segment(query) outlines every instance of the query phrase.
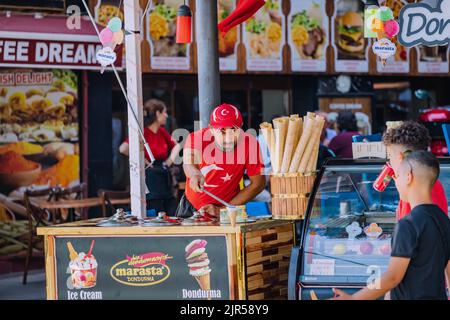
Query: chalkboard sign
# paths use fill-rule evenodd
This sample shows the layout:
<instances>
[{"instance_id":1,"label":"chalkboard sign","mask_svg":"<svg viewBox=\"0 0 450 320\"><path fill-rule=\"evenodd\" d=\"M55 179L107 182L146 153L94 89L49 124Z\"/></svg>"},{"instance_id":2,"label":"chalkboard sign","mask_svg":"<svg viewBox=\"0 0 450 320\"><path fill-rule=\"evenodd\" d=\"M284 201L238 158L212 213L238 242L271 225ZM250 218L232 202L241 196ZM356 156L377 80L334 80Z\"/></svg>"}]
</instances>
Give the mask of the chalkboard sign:
<instances>
[{"instance_id":1,"label":"chalkboard sign","mask_svg":"<svg viewBox=\"0 0 450 320\"><path fill-rule=\"evenodd\" d=\"M66 0L8 0L0 0L0 7L4 8L25 9L39 9L57 11L64 11L66 8Z\"/></svg>"},{"instance_id":2,"label":"chalkboard sign","mask_svg":"<svg viewBox=\"0 0 450 320\"><path fill-rule=\"evenodd\" d=\"M102 237L57 237L55 242L56 262L56 282L58 299L71 300L130 299L230 299L230 292L227 249L225 236L216 236L201 235L195 236Z\"/></svg>"}]
</instances>

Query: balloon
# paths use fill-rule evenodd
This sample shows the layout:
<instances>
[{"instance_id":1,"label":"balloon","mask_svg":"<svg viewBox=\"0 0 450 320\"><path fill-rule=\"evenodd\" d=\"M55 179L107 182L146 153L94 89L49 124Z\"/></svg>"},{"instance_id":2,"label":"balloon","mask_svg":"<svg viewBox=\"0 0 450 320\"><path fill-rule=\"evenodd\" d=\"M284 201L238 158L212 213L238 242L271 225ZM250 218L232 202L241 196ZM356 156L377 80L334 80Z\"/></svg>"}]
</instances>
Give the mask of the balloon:
<instances>
[{"instance_id":1,"label":"balloon","mask_svg":"<svg viewBox=\"0 0 450 320\"><path fill-rule=\"evenodd\" d=\"M395 20L391 20L384 22L384 31L386 35L390 38L392 38L396 36L399 32L400 26L399 28L399 23Z\"/></svg>"},{"instance_id":2,"label":"balloon","mask_svg":"<svg viewBox=\"0 0 450 320\"><path fill-rule=\"evenodd\" d=\"M377 33L381 32L384 32L384 26L381 20L377 18L375 18L372 20L372 24L371 27L372 31Z\"/></svg>"},{"instance_id":3,"label":"balloon","mask_svg":"<svg viewBox=\"0 0 450 320\"><path fill-rule=\"evenodd\" d=\"M119 30L118 32L114 32L113 34L112 41L114 44L118 45L122 44L124 39L124 35L123 30Z\"/></svg>"},{"instance_id":4,"label":"balloon","mask_svg":"<svg viewBox=\"0 0 450 320\"><path fill-rule=\"evenodd\" d=\"M393 12L389 7L383 6L379 8L377 16L383 22L385 22L394 19Z\"/></svg>"},{"instance_id":5,"label":"balloon","mask_svg":"<svg viewBox=\"0 0 450 320\"><path fill-rule=\"evenodd\" d=\"M114 17L110 20L109 21L107 27L113 32L117 32L122 29L122 22L119 17Z\"/></svg>"},{"instance_id":6,"label":"balloon","mask_svg":"<svg viewBox=\"0 0 450 320\"><path fill-rule=\"evenodd\" d=\"M101 44L104 45L112 40L113 36L113 32L109 29L108 28L104 28L100 33L99 36Z\"/></svg>"}]
</instances>

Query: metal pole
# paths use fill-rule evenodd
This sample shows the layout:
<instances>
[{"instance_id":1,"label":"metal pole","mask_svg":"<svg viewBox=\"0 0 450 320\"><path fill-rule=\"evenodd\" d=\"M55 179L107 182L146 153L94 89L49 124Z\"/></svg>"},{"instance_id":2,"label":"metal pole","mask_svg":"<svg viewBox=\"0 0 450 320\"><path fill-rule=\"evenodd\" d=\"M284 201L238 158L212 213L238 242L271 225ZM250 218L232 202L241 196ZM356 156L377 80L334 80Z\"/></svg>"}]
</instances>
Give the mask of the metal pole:
<instances>
[{"instance_id":1,"label":"metal pole","mask_svg":"<svg viewBox=\"0 0 450 320\"><path fill-rule=\"evenodd\" d=\"M111 67L127 102L130 146L130 189L132 214L144 218L146 215L146 206L145 195L146 191L145 180L145 170L144 168L145 162L142 155L142 149L139 144L139 135L152 164L155 160L154 157L144 136L143 129L143 119L142 108L138 108L142 105L142 84L141 75L142 73L140 68L141 62L140 42L143 37L139 33L143 21L139 21L138 13L140 8L139 1L130 0L124 6L125 16L130 17L125 22L125 30L132 32L130 37L126 32L125 43L127 50L132 50L133 55L126 59L127 70L130 64L134 72L127 72L127 86L131 94L127 94L121 79L114 64ZM82 0L89 17L98 36L99 36L99 31L88 6L86 0ZM137 106L135 112L133 105ZM143 15L145 16L148 6ZM137 151L131 152L137 148ZM125 10L128 9L128 14Z\"/></svg>"},{"instance_id":2,"label":"metal pole","mask_svg":"<svg viewBox=\"0 0 450 320\"><path fill-rule=\"evenodd\" d=\"M220 80L219 67L217 17L217 2L210 0L196 0L196 11L195 18L197 41L198 80L199 102L200 120L202 129L209 124L209 118L212 111L221 102L220 93Z\"/></svg>"},{"instance_id":3,"label":"metal pole","mask_svg":"<svg viewBox=\"0 0 450 320\"><path fill-rule=\"evenodd\" d=\"M129 102L128 115L129 139L130 186L131 206L131 210L133 215L138 217L145 218L146 214L146 208L145 163L143 150L140 139L139 126L143 126L143 110L141 56L141 51L140 18L139 14L140 10L139 0L124 0L125 29L131 33L125 36L126 59L127 93ZM131 110L134 106L135 110ZM134 115L137 119L137 124Z\"/></svg>"}]
</instances>

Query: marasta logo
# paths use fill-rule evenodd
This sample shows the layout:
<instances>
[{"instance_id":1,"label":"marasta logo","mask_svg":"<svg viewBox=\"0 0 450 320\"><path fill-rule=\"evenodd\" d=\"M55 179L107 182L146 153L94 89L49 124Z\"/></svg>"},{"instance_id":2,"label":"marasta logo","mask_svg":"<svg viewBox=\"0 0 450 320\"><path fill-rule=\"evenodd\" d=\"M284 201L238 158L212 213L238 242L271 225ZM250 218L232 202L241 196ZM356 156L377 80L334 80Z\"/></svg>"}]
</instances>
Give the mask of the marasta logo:
<instances>
[{"instance_id":1,"label":"marasta logo","mask_svg":"<svg viewBox=\"0 0 450 320\"><path fill-rule=\"evenodd\" d=\"M163 282L169 278L171 272L169 267L167 264L167 260L172 259L168 254L157 252L153 252L140 255L126 256L126 259L118 262L111 268L110 273L111 277L116 281L122 284L132 286L146 286L155 285Z\"/></svg>"},{"instance_id":2,"label":"marasta logo","mask_svg":"<svg viewBox=\"0 0 450 320\"><path fill-rule=\"evenodd\" d=\"M437 8L433 8L425 3L406 4L401 10L399 16L400 32L398 36L398 40L401 45L406 47L410 47L421 44L428 46L445 45L450 42L450 0L441 0Z\"/></svg>"}]
</instances>

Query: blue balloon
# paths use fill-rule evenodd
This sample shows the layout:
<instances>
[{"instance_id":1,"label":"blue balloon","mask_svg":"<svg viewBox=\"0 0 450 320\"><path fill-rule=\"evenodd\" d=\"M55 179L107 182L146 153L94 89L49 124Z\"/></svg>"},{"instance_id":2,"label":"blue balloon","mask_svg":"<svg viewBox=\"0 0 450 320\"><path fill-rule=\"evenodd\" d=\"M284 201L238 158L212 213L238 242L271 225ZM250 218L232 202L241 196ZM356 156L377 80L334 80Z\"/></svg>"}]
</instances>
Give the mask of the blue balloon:
<instances>
[{"instance_id":1,"label":"blue balloon","mask_svg":"<svg viewBox=\"0 0 450 320\"><path fill-rule=\"evenodd\" d=\"M120 31L122 28L122 21L117 17L113 17L108 23L108 27L111 31L116 32Z\"/></svg>"}]
</instances>

